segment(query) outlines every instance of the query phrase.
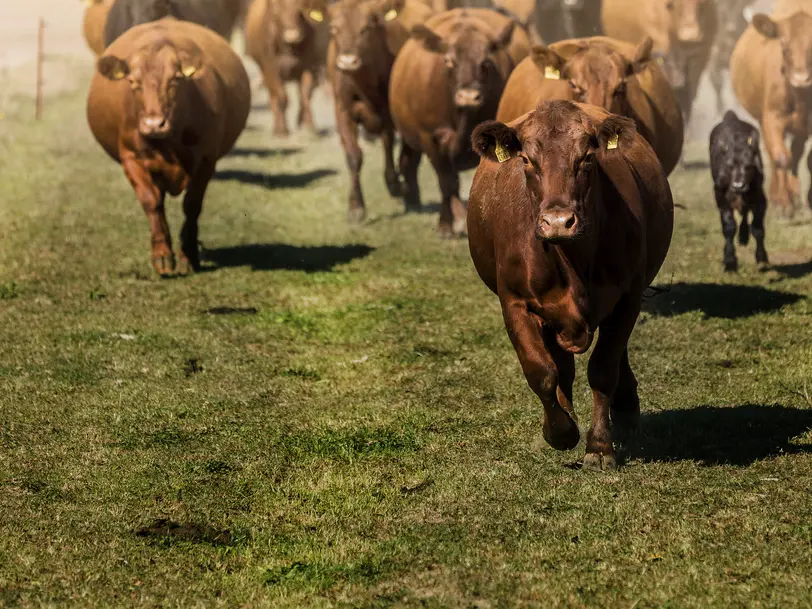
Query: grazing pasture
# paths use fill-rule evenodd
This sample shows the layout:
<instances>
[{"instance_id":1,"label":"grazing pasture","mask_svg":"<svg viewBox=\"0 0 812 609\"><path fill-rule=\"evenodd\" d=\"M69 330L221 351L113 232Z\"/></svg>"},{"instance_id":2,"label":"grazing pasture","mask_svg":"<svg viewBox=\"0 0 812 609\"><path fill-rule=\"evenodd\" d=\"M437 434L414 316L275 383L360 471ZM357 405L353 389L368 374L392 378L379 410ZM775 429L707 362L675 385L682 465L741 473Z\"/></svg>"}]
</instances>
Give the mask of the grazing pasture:
<instances>
[{"instance_id":1,"label":"grazing pasture","mask_svg":"<svg viewBox=\"0 0 812 609\"><path fill-rule=\"evenodd\" d=\"M719 257L723 247L704 140L688 148L688 168L671 175L677 213L673 245L629 345L643 407L642 431L625 468L605 475L580 470L583 447L567 453L553 451L540 439L541 405L527 386L503 325L499 303L475 275L465 240L440 240L436 233L439 192L428 162L420 173L427 213L406 215L386 190L377 144L365 144L368 221L354 228L345 222L348 177L336 135L271 138L272 117L259 99L236 150L219 165L201 217L202 272L180 279L158 279L149 265L144 215L119 167L103 155L87 128L84 105L89 69L77 67L78 91L49 99L44 122L35 123L20 98L0 123L0 606L547 607L809 607L812 597L812 228L806 211L790 224L768 209L767 241L772 267L759 273L750 247L739 249L739 274L724 273ZM573 396L581 425L587 428L592 403L582 355ZM181 229L180 202L168 202L172 235Z\"/></svg>"}]
</instances>

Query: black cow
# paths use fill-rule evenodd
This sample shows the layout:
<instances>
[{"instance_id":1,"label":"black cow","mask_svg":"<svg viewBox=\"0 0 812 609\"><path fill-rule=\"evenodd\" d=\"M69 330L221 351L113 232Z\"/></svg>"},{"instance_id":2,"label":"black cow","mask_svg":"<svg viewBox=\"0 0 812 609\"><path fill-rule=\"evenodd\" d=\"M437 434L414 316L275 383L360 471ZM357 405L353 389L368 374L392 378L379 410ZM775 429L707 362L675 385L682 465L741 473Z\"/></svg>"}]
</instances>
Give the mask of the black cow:
<instances>
[{"instance_id":1,"label":"black cow","mask_svg":"<svg viewBox=\"0 0 812 609\"><path fill-rule=\"evenodd\" d=\"M158 20L164 17L172 16L180 20L193 22L211 29L228 40L241 13L241 2L234 0L116 0L107 17L104 34L105 45L109 46L119 36L134 26Z\"/></svg>"},{"instance_id":2,"label":"black cow","mask_svg":"<svg viewBox=\"0 0 812 609\"><path fill-rule=\"evenodd\" d=\"M601 35L601 0L538 0L536 6L536 28L545 44L565 39L588 37Z\"/></svg>"},{"instance_id":3,"label":"black cow","mask_svg":"<svg viewBox=\"0 0 812 609\"><path fill-rule=\"evenodd\" d=\"M739 245L746 245L749 240L748 214L752 213L752 232L756 242L756 263L767 264L768 259L764 244L764 219L767 203L763 187L764 178L762 161L759 148L759 132L755 127L739 119L733 111L727 111L722 122L715 126L710 135L710 150L711 168L717 205L719 209L723 233L725 237L724 264L726 271L736 271L738 265L733 241L737 227L734 210L738 210L742 218L739 228Z\"/></svg>"}]
</instances>

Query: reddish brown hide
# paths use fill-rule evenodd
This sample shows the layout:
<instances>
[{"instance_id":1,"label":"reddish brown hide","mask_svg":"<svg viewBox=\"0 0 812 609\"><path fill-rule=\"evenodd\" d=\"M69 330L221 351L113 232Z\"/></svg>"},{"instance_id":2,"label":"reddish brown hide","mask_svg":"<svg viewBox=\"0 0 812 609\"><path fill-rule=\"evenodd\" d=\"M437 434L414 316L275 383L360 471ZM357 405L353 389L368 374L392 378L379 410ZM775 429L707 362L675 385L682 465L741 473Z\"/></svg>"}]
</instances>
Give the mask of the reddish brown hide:
<instances>
[{"instance_id":1,"label":"reddish brown hide","mask_svg":"<svg viewBox=\"0 0 812 609\"><path fill-rule=\"evenodd\" d=\"M83 20L83 31L84 37L88 46L96 56L103 54L105 48L104 33L107 16L114 1L115 0L90 0L86 5Z\"/></svg>"},{"instance_id":2,"label":"reddish brown hide","mask_svg":"<svg viewBox=\"0 0 812 609\"><path fill-rule=\"evenodd\" d=\"M641 135L652 145L668 175L675 168L681 155L684 129L678 100L658 63L651 58L652 40L648 37L637 46L605 37L594 37L557 42L548 47L538 46L533 48L530 56L521 62L508 79L497 113L497 119L503 122L513 120L531 110L544 100L564 99L591 104L633 119Z\"/></svg>"},{"instance_id":3,"label":"reddish brown hide","mask_svg":"<svg viewBox=\"0 0 812 609\"><path fill-rule=\"evenodd\" d=\"M613 442L624 438L613 437L609 419L622 434L635 428L639 413L637 383L630 367L627 344L639 313L643 291L653 281L668 251L673 227L673 204L666 176L651 147L636 131L632 120L610 114L600 108L563 101L551 101L507 125L492 120L473 131L473 147L483 157L474 178L469 201L468 226L470 253L481 279L500 299L505 324L528 383L541 400L544 410L543 435L556 449L572 449L580 438L572 401L574 354L586 352L599 329L597 343L589 361L588 378L593 394L593 420L587 437L585 467L612 468L616 463Z\"/></svg>"},{"instance_id":4,"label":"reddish brown hide","mask_svg":"<svg viewBox=\"0 0 812 609\"><path fill-rule=\"evenodd\" d=\"M90 90L87 109L88 122L95 137L109 155L121 164L149 220L153 266L159 274L186 273L199 267L198 222L207 185L214 173L216 161L231 149L246 123L250 105L250 85L241 61L222 37L205 27L171 18L131 28L113 43L99 60ZM183 206L185 216L177 270L164 208L165 194L179 195L186 190Z\"/></svg>"}]
</instances>

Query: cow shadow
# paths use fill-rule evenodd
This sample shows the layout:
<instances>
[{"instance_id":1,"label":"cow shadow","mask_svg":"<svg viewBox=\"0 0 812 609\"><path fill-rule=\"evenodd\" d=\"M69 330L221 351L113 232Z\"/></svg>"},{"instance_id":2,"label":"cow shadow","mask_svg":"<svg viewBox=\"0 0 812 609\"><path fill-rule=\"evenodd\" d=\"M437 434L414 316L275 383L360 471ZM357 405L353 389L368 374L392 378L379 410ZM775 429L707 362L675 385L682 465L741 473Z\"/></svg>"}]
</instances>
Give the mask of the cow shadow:
<instances>
[{"instance_id":1,"label":"cow shadow","mask_svg":"<svg viewBox=\"0 0 812 609\"><path fill-rule=\"evenodd\" d=\"M283 148L275 149L248 147L238 147L231 150L231 152L226 156L239 158L246 157L250 157L254 156L262 159L269 158L290 156L302 152L303 148Z\"/></svg>"},{"instance_id":2,"label":"cow shadow","mask_svg":"<svg viewBox=\"0 0 812 609\"><path fill-rule=\"evenodd\" d=\"M374 225L385 221L393 220L405 217L415 214L421 215L426 214L435 214L440 212L440 203L429 203L427 204L423 204L419 210L410 210L402 209L393 213L374 216L364 223L368 226Z\"/></svg>"},{"instance_id":3,"label":"cow shadow","mask_svg":"<svg viewBox=\"0 0 812 609\"><path fill-rule=\"evenodd\" d=\"M799 454L812 453L812 443L792 443L792 440L812 429L812 409L794 408L782 405L745 404L731 407L699 406L695 408L642 413L641 425L632 454L635 458L649 462L694 461L706 466L723 465L746 466L760 460L782 454Z\"/></svg>"},{"instance_id":4,"label":"cow shadow","mask_svg":"<svg viewBox=\"0 0 812 609\"><path fill-rule=\"evenodd\" d=\"M271 174L242 170L225 170L217 171L213 179L219 181L234 181L246 184L260 186L267 189L286 188L303 188L324 177L335 175L336 171L332 169L318 169L299 173L279 173Z\"/></svg>"},{"instance_id":5,"label":"cow shadow","mask_svg":"<svg viewBox=\"0 0 812 609\"><path fill-rule=\"evenodd\" d=\"M654 289L661 292L644 301L643 310L657 316L668 317L699 310L707 317L731 319L743 318L759 313L775 311L806 298L803 295L771 289L759 286L700 283L677 283L670 286Z\"/></svg>"},{"instance_id":6,"label":"cow shadow","mask_svg":"<svg viewBox=\"0 0 812 609\"><path fill-rule=\"evenodd\" d=\"M773 269L787 277L797 279L804 277L812 273L812 260L802 263L779 265L772 266Z\"/></svg>"},{"instance_id":7,"label":"cow shadow","mask_svg":"<svg viewBox=\"0 0 812 609\"><path fill-rule=\"evenodd\" d=\"M250 244L202 250L202 258L213 264L215 268L250 266L256 271L290 270L309 272L332 272L336 266L367 257L375 248L362 244L314 246L297 246L286 244Z\"/></svg>"}]
</instances>

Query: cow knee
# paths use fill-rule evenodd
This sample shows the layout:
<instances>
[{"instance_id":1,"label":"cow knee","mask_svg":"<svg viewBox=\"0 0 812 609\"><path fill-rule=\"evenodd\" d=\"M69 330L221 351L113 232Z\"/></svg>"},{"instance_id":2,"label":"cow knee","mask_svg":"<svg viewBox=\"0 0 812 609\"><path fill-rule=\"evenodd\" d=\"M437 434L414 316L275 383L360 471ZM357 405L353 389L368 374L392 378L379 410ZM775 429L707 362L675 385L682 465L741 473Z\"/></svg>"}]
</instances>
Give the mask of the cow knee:
<instances>
[{"instance_id":1,"label":"cow knee","mask_svg":"<svg viewBox=\"0 0 812 609\"><path fill-rule=\"evenodd\" d=\"M363 162L363 153L360 149L347 153L347 163L350 171L355 172L360 172Z\"/></svg>"}]
</instances>

